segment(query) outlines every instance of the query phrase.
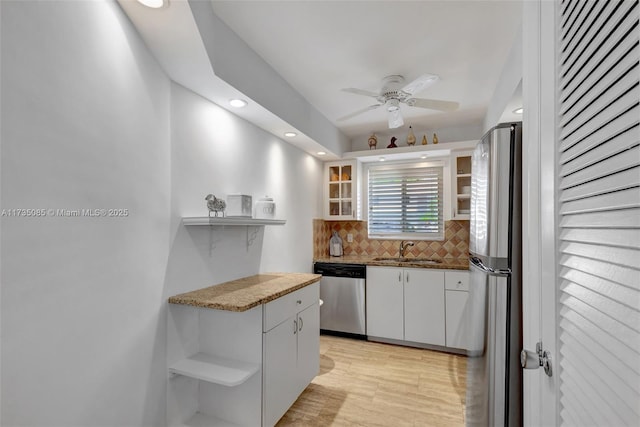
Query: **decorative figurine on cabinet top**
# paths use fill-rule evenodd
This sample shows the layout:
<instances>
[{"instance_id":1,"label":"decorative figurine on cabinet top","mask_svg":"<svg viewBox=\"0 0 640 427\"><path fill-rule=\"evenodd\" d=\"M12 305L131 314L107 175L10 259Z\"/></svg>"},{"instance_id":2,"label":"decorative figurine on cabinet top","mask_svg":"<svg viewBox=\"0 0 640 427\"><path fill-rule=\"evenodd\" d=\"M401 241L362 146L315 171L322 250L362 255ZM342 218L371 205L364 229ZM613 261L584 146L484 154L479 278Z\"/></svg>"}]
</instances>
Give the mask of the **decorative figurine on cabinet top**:
<instances>
[{"instance_id":1,"label":"decorative figurine on cabinet top","mask_svg":"<svg viewBox=\"0 0 640 427\"><path fill-rule=\"evenodd\" d=\"M432 144L438 144L438 139L436 133L434 133L432 142L434 143Z\"/></svg>"},{"instance_id":2,"label":"decorative figurine on cabinet top","mask_svg":"<svg viewBox=\"0 0 640 427\"><path fill-rule=\"evenodd\" d=\"M393 136L390 141L390 144L386 147L389 148L395 148L398 146L395 143L395 141L398 139L394 136Z\"/></svg>"},{"instance_id":3,"label":"decorative figurine on cabinet top","mask_svg":"<svg viewBox=\"0 0 640 427\"><path fill-rule=\"evenodd\" d=\"M205 197L205 199L207 202L207 206L209 210L209 217L211 217L211 213L214 212L216 217L218 217L218 213L222 211L222 216L224 216L224 211L226 208L226 202L222 199L217 198L212 194L210 194Z\"/></svg>"},{"instance_id":4,"label":"decorative figurine on cabinet top","mask_svg":"<svg viewBox=\"0 0 640 427\"><path fill-rule=\"evenodd\" d=\"M426 135L423 135L422 141L421 144L423 145L427 145L428 143Z\"/></svg>"},{"instance_id":5,"label":"decorative figurine on cabinet top","mask_svg":"<svg viewBox=\"0 0 640 427\"><path fill-rule=\"evenodd\" d=\"M377 143L378 142L375 133L371 133L373 134L368 138L368 143L370 151L372 148L375 149L376 149Z\"/></svg>"},{"instance_id":6,"label":"decorative figurine on cabinet top","mask_svg":"<svg viewBox=\"0 0 640 427\"><path fill-rule=\"evenodd\" d=\"M407 143L410 147L411 146L415 145L416 142L416 138L414 134L411 126L409 126L409 129L407 139Z\"/></svg>"}]
</instances>

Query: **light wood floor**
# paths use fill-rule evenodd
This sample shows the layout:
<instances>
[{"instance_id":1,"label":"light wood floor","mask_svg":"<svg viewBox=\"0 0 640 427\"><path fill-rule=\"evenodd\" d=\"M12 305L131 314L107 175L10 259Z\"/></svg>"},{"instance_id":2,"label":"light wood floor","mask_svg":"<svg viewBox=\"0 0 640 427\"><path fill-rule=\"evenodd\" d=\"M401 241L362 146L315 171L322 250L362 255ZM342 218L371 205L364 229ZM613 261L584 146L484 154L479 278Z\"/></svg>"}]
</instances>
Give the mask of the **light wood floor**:
<instances>
[{"instance_id":1,"label":"light wood floor","mask_svg":"<svg viewBox=\"0 0 640 427\"><path fill-rule=\"evenodd\" d=\"M439 352L323 335L320 340L320 373L307 388L276 426L417 426L464 426L466 357Z\"/></svg>"}]
</instances>

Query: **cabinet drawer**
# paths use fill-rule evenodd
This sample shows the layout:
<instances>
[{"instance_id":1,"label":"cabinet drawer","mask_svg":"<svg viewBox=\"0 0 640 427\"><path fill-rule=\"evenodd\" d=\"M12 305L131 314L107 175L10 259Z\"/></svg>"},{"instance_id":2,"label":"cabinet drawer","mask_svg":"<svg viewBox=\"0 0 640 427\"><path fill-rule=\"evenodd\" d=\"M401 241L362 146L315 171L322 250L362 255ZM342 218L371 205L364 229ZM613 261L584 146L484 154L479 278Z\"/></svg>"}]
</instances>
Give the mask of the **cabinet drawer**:
<instances>
[{"instance_id":1,"label":"cabinet drawer","mask_svg":"<svg viewBox=\"0 0 640 427\"><path fill-rule=\"evenodd\" d=\"M315 303L319 303L319 283L317 282L307 286L268 303L264 307L263 332L266 332L283 322L283 321Z\"/></svg>"},{"instance_id":2,"label":"cabinet drawer","mask_svg":"<svg viewBox=\"0 0 640 427\"><path fill-rule=\"evenodd\" d=\"M469 291L469 271L451 272L447 271L445 274L445 289L450 290Z\"/></svg>"}]
</instances>

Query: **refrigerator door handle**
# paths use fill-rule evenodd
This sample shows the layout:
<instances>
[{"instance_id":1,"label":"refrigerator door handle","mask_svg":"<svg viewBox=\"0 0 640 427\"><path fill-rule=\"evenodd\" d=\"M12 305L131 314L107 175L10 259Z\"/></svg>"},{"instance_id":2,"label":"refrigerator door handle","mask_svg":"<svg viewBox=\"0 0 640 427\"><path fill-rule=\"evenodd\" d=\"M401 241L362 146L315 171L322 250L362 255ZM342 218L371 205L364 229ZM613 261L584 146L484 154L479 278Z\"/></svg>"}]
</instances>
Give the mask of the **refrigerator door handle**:
<instances>
[{"instance_id":1,"label":"refrigerator door handle","mask_svg":"<svg viewBox=\"0 0 640 427\"><path fill-rule=\"evenodd\" d=\"M494 276L503 277L507 277L511 275L511 269L507 268L508 269L493 268L485 265L481 259L477 257L471 256L470 261L472 266L487 274Z\"/></svg>"}]
</instances>

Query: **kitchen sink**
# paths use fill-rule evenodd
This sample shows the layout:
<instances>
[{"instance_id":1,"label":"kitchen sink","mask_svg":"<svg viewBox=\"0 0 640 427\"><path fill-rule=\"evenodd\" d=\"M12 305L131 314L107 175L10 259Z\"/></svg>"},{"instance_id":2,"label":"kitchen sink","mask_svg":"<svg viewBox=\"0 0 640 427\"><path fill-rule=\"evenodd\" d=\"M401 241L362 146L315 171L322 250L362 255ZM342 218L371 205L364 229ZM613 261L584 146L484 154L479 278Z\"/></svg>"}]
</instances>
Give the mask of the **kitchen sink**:
<instances>
[{"instance_id":1,"label":"kitchen sink","mask_svg":"<svg viewBox=\"0 0 640 427\"><path fill-rule=\"evenodd\" d=\"M424 258L409 258L403 257L405 258L393 257L381 257L377 258L374 258L373 261L381 262L398 263L426 264L439 264L442 262L441 260Z\"/></svg>"}]
</instances>

